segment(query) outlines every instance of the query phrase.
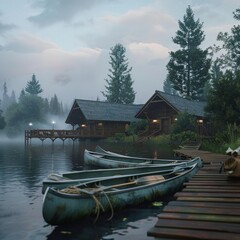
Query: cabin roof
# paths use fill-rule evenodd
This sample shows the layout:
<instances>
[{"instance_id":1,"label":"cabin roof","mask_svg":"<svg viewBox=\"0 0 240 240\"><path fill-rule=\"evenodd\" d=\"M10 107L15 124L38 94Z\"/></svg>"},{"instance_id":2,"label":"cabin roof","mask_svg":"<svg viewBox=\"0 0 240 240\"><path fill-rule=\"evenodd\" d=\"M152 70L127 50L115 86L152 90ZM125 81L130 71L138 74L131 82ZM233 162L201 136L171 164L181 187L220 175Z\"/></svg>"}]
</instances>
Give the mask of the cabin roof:
<instances>
[{"instance_id":1,"label":"cabin roof","mask_svg":"<svg viewBox=\"0 0 240 240\"><path fill-rule=\"evenodd\" d=\"M144 104L124 104L112 103L100 101L96 101L79 99L75 99L74 103L70 112L66 120L66 123L72 123L71 118L71 114L74 110L74 109L78 108L84 117L87 121L91 120L100 121L108 121L129 122L136 121L137 119L135 117L136 113L140 110L143 105Z\"/></svg>"},{"instance_id":2,"label":"cabin roof","mask_svg":"<svg viewBox=\"0 0 240 240\"><path fill-rule=\"evenodd\" d=\"M177 112L182 112L186 111L187 112L191 115L197 116L204 117L204 107L206 106L206 102L203 102L191 100L186 99L176 95L172 95L161 91L156 90L154 94L147 102L139 111L135 116L140 118L140 117L145 109L146 109L153 99L157 98L155 97L157 96L163 100Z\"/></svg>"}]
</instances>

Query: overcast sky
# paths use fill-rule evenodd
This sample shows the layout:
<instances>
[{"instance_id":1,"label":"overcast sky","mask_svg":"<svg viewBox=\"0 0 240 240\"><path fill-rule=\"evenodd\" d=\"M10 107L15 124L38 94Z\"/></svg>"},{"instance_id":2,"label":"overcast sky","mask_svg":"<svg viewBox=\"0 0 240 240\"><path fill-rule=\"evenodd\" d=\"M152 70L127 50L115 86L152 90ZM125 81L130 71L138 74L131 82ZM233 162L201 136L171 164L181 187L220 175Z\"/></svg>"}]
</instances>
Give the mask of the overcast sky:
<instances>
[{"instance_id":1,"label":"overcast sky","mask_svg":"<svg viewBox=\"0 0 240 240\"><path fill-rule=\"evenodd\" d=\"M172 39L178 29L178 20L182 20L188 5L194 10L195 18L204 23L203 27L206 37L202 49L217 43L216 38L220 31L229 32L232 26L238 24L231 13L240 7L240 0L0 0L0 92L2 96L3 84L6 80L9 94L14 90L17 98L34 72L44 91L40 96L50 98L56 93L60 101L71 105L75 98L94 100L105 100L101 92L105 90L106 78L110 67L109 62L109 50L117 43L123 44L126 49L126 56L129 61L129 67L133 68L132 72L133 87L136 92L135 103L145 103L153 94L157 90L162 90L164 81L166 77L166 65L169 60L169 51L178 49L177 45L173 44Z\"/></svg>"}]
</instances>

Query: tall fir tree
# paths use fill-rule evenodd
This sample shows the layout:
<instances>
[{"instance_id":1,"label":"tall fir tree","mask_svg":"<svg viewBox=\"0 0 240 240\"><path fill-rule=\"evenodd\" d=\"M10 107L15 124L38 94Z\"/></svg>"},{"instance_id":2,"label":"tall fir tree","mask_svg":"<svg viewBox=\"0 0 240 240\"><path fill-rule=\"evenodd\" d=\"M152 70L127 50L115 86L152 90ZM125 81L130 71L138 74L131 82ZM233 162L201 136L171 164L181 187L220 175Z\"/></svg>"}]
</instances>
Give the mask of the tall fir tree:
<instances>
[{"instance_id":1,"label":"tall fir tree","mask_svg":"<svg viewBox=\"0 0 240 240\"><path fill-rule=\"evenodd\" d=\"M163 84L163 90L166 94L167 93L174 95L177 95L177 93L175 89L174 89L172 85L173 85L169 78L169 76L168 74Z\"/></svg>"},{"instance_id":2,"label":"tall fir tree","mask_svg":"<svg viewBox=\"0 0 240 240\"><path fill-rule=\"evenodd\" d=\"M135 93L132 86L133 85L133 81L130 73L132 69L128 67L128 61L125 55L126 50L124 46L120 44L116 44L113 48L111 48L110 56L110 60L109 64L111 65L111 69L109 69L108 79L106 79L106 80L107 85L105 85L106 91L101 93L105 96L108 102L117 103L129 104L134 102L135 98Z\"/></svg>"},{"instance_id":3,"label":"tall fir tree","mask_svg":"<svg viewBox=\"0 0 240 240\"><path fill-rule=\"evenodd\" d=\"M60 115L62 114L61 107L61 106L56 95L56 94L53 95L55 96L51 98L49 106L50 110L50 113L56 115Z\"/></svg>"},{"instance_id":4,"label":"tall fir tree","mask_svg":"<svg viewBox=\"0 0 240 240\"><path fill-rule=\"evenodd\" d=\"M2 100L1 109L3 110L4 114L5 112L10 105L14 103L16 103L15 93L13 90L10 97L8 94L8 91L6 82L4 82L3 89L3 93Z\"/></svg>"},{"instance_id":5,"label":"tall fir tree","mask_svg":"<svg viewBox=\"0 0 240 240\"><path fill-rule=\"evenodd\" d=\"M208 56L208 49L204 50L200 48L201 43L204 41L205 37L204 33L202 29L203 23L200 23L199 19L195 21L193 11L189 5L183 18L183 21L178 21L179 29L176 33L176 35L173 39L174 43L179 45L180 49L174 52L172 50L170 53L170 60L167 65L168 75L173 87L177 92L181 96L185 98L192 99L201 99L206 82L210 79L209 72L211 60Z\"/></svg>"},{"instance_id":6,"label":"tall fir tree","mask_svg":"<svg viewBox=\"0 0 240 240\"><path fill-rule=\"evenodd\" d=\"M2 112L4 111L0 110L0 130L5 128L6 124L5 118L2 116Z\"/></svg>"},{"instance_id":7,"label":"tall fir tree","mask_svg":"<svg viewBox=\"0 0 240 240\"><path fill-rule=\"evenodd\" d=\"M32 80L27 82L27 85L25 89L26 92L32 95L37 95L41 93L42 91L43 93L43 91L39 82L36 78L35 74L32 75Z\"/></svg>"},{"instance_id":8,"label":"tall fir tree","mask_svg":"<svg viewBox=\"0 0 240 240\"><path fill-rule=\"evenodd\" d=\"M216 51L224 50L223 53L218 59L221 64L222 67L233 72L236 72L240 70L240 25L234 25L231 29L231 34L227 33L220 32L217 37L217 40L222 42L222 46L215 48L218 50ZM233 12L233 14L235 19L239 21L240 21L240 8Z\"/></svg>"}]
</instances>

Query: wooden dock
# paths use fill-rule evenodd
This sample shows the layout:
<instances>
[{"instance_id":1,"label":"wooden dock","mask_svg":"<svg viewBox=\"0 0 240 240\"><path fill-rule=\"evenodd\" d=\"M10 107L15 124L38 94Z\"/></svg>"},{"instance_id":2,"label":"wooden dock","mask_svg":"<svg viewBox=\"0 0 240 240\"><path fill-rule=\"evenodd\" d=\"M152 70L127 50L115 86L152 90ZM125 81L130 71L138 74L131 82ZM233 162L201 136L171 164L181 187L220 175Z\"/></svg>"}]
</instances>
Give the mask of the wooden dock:
<instances>
[{"instance_id":1,"label":"wooden dock","mask_svg":"<svg viewBox=\"0 0 240 240\"><path fill-rule=\"evenodd\" d=\"M148 236L152 236L159 239L200 239L229 240L240 239L240 178L231 178L223 173L218 172L223 161L227 159L228 155L214 154L206 151L192 150L181 150L183 149L174 151L178 156L188 158L198 156L202 158L204 163L203 167L190 181L185 183L183 189L174 195L174 199L167 204L158 216L158 220L154 227L148 231Z\"/></svg>"},{"instance_id":2,"label":"wooden dock","mask_svg":"<svg viewBox=\"0 0 240 240\"><path fill-rule=\"evenodd\" d=\"M31 141L31 139L39 139L43 142L44 140L49 139L53 142L57 139L59 139L63 141L63 143L66 139L70 139L74 141L76 140L83 139L101 139L105 138L104 133L102 130L98 130L98 131L94 129L94 131L88 131L87 129L71 130L58 130L40 129L37 129L33 130L26 130L25 133L25 144L29 144Z\"/></svg>"}]
</instances>

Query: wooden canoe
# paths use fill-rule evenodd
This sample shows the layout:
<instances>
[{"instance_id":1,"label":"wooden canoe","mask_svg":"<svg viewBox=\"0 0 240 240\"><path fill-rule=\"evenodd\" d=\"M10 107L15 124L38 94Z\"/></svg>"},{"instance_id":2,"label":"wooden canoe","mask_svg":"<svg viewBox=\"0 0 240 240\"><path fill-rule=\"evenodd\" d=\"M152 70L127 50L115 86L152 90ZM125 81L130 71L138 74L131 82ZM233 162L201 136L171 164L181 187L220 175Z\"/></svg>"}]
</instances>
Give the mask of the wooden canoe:
<instances>
[{"instance_id":1,"label":"wooden canoe","mask_svg":"<svg viewBox=\"0 0 240 240\"><path fill-rule=\"evenodd\" d=\"M54 173L49 175L42 183L42 193L46 192L47 187L53 187L59 189L65 188L71 185L76 185L81 183L98 179L103 178L123 175L136 174L146 173L156 171L162 171L166 173L173 170L173 168L177 166L182 167L187 166L185 162L176 162L178 163L162 164L151 164L148 166L133 167L123 168L101 169L87 170L68 172L62 173L63 174L58 174ZM195 159L191 160L188 160L187 164L191 163L191 161L195 161Z\"/></svg>"},{"instance_id":2,"label":"wooden canoe","mask_svg":"<svg viewBox=\"0 0 240 240\"><path fill-rule=\"evenodd\" d=\"M108 178L100 180L87 182L74 187L60 190L57 190L53 188L47 188L44 197L42 212L44 220L51 225L55 225L78 220L97 214L97 216L103 211L110 211L112 216L114 211L130 205L135 205L145 201L150 201L160 197L174 193L181 188L184 182L189 180L198 170L202 165L200 158L196 158L196 159L183 168L178 168L167 174L162 174L158 171L142 174L124 175L126 176Z\"/></svg>"},{"instance_id":3,"label":"wooden canoe","mask_svg":"<svg viewBox=\"0 0 240 240\"><path fill-rule=\"evenodd\" d=\"M146 166L154 164L154 165L159 164L163 165L164 164L168 164L179 163L189 161L187 160L164 159L158 159L148 158L130 157L123 155L122 156L112 155L101 153L90 151L86 149L85 148L84 155L84 163L87 165L91 165L96 166L102 168L116 168L129 167L133 167Z\"/></svg>"}]
</instances>

